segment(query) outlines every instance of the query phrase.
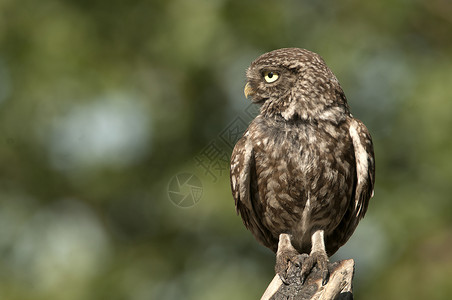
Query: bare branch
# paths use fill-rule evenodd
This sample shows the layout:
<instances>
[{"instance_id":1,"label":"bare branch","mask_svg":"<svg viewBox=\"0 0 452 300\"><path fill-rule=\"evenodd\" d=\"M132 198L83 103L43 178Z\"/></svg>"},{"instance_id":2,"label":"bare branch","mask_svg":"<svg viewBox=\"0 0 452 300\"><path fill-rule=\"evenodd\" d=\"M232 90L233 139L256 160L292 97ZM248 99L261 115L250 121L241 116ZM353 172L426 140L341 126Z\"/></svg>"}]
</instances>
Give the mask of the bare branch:
<instances>
[{"instance_id":1,"label":"bare branch","mask_svg":"<svg viewBox=\"0 0 452 300\"><path fill-rule=\"evenodd\" d=\"M301 284L300 275L300 267L293 265L290 266L288 273L289 274L287 282L289 284L284 284L277 274L267 288L261 300L285 300L289 299L298 300L344 300L353 299L352 288L352 282L354 271L354 259L350 259L328 264L328 268L330 272L330 276L326 285L322 286L322 276L320 271L315 267L304 284Z\"/></svg>"}]
</instances>

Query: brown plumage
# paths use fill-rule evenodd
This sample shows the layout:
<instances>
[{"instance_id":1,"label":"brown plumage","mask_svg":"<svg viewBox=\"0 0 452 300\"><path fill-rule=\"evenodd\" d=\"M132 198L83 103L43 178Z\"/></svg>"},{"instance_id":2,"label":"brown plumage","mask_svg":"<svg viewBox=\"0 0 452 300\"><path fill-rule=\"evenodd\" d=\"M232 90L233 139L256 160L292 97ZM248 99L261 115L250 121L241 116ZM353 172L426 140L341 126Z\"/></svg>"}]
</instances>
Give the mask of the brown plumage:
<instances>
[{"instance_id":1,"label":"brown plumage","mask_svg":"<svg viewBox=\"0 0 452 300\"><path fill-rule=\"evenodd\" d=\"M287 261L301 260L303 277L317 263L327 277L326 263L328 256L332 255L347 241L366 212L373 190L375 169L372 141L367 128L358 120L352 117L344 94L337 79L319 55L304 49L286 48L266 53L255 60L248 69L245 93L252 101L261 105L260 113L252 122L233 150L231 161L231 187L237 210L247 227L260 243L277 253L276 271L283 277L287 268ZM310 253L309 257L297 255Z\"/></svg>"}]
</instances>

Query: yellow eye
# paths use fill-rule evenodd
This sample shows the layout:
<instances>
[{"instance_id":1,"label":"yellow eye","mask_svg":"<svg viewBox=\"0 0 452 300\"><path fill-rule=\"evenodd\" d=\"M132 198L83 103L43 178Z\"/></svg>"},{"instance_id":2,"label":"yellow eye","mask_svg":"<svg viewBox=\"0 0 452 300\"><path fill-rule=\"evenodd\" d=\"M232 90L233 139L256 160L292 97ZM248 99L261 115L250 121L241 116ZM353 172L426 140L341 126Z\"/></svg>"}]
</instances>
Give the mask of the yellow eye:
<instances>
[{"instance_id":1,"label":"yellow eye","mask_svg":"<svg viewBox=\"0 0 452 300\"><path fill-rule=\"evenodd\" d=\"M264 78L267 83L272 83L276 81L279 77L279 74L275 72L269 71L264 73Z\"/></svg>"}]
</instances>

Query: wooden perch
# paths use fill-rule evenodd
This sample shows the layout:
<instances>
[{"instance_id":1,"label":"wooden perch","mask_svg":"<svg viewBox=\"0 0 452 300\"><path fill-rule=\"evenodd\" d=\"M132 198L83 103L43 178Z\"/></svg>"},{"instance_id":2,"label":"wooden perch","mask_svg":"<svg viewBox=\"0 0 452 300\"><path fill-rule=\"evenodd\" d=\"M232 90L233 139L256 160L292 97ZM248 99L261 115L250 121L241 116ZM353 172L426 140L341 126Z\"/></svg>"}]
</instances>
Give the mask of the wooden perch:
<instances>
[{"instance_id":1,"label":"wooden perch","mask_svg":"<svg viewBox=\"0 0 452 300\"><path fill-rule=\"evenodd\" d=\"M326 285L322 286L322 277L318 269L314 268L302 286L300 276L300 268L292 264L288 271L288 284L284 284L277 274L267 288L261 300L285 300L289 299L294 300L305 300L309 299L322 300L346 300L353 299L352 288L352 282L354 271L354 263L353 259L349 259L327 264L330 272L329 280Z\"/></svg>"}]
</instances>

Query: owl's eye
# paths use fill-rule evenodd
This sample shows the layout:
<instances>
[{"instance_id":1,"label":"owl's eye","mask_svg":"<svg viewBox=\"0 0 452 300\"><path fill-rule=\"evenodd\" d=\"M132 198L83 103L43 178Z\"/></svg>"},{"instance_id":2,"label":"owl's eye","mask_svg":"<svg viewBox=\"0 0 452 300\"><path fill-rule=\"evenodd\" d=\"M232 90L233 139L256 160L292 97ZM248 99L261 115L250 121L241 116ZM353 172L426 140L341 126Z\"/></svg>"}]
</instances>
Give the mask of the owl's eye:
<instances>
[{"instance_id":1,"label":"owl's eye","mask_svg":"<svg viewBox=\"0 0 452 300\"><path fill-rule=\"evenodd\" d=\"M264 80L268 83L272 83L276 81L279 77L279 74L275 72L269 71L268 72L264 72Z\"/></svg>"}]
</instances>

